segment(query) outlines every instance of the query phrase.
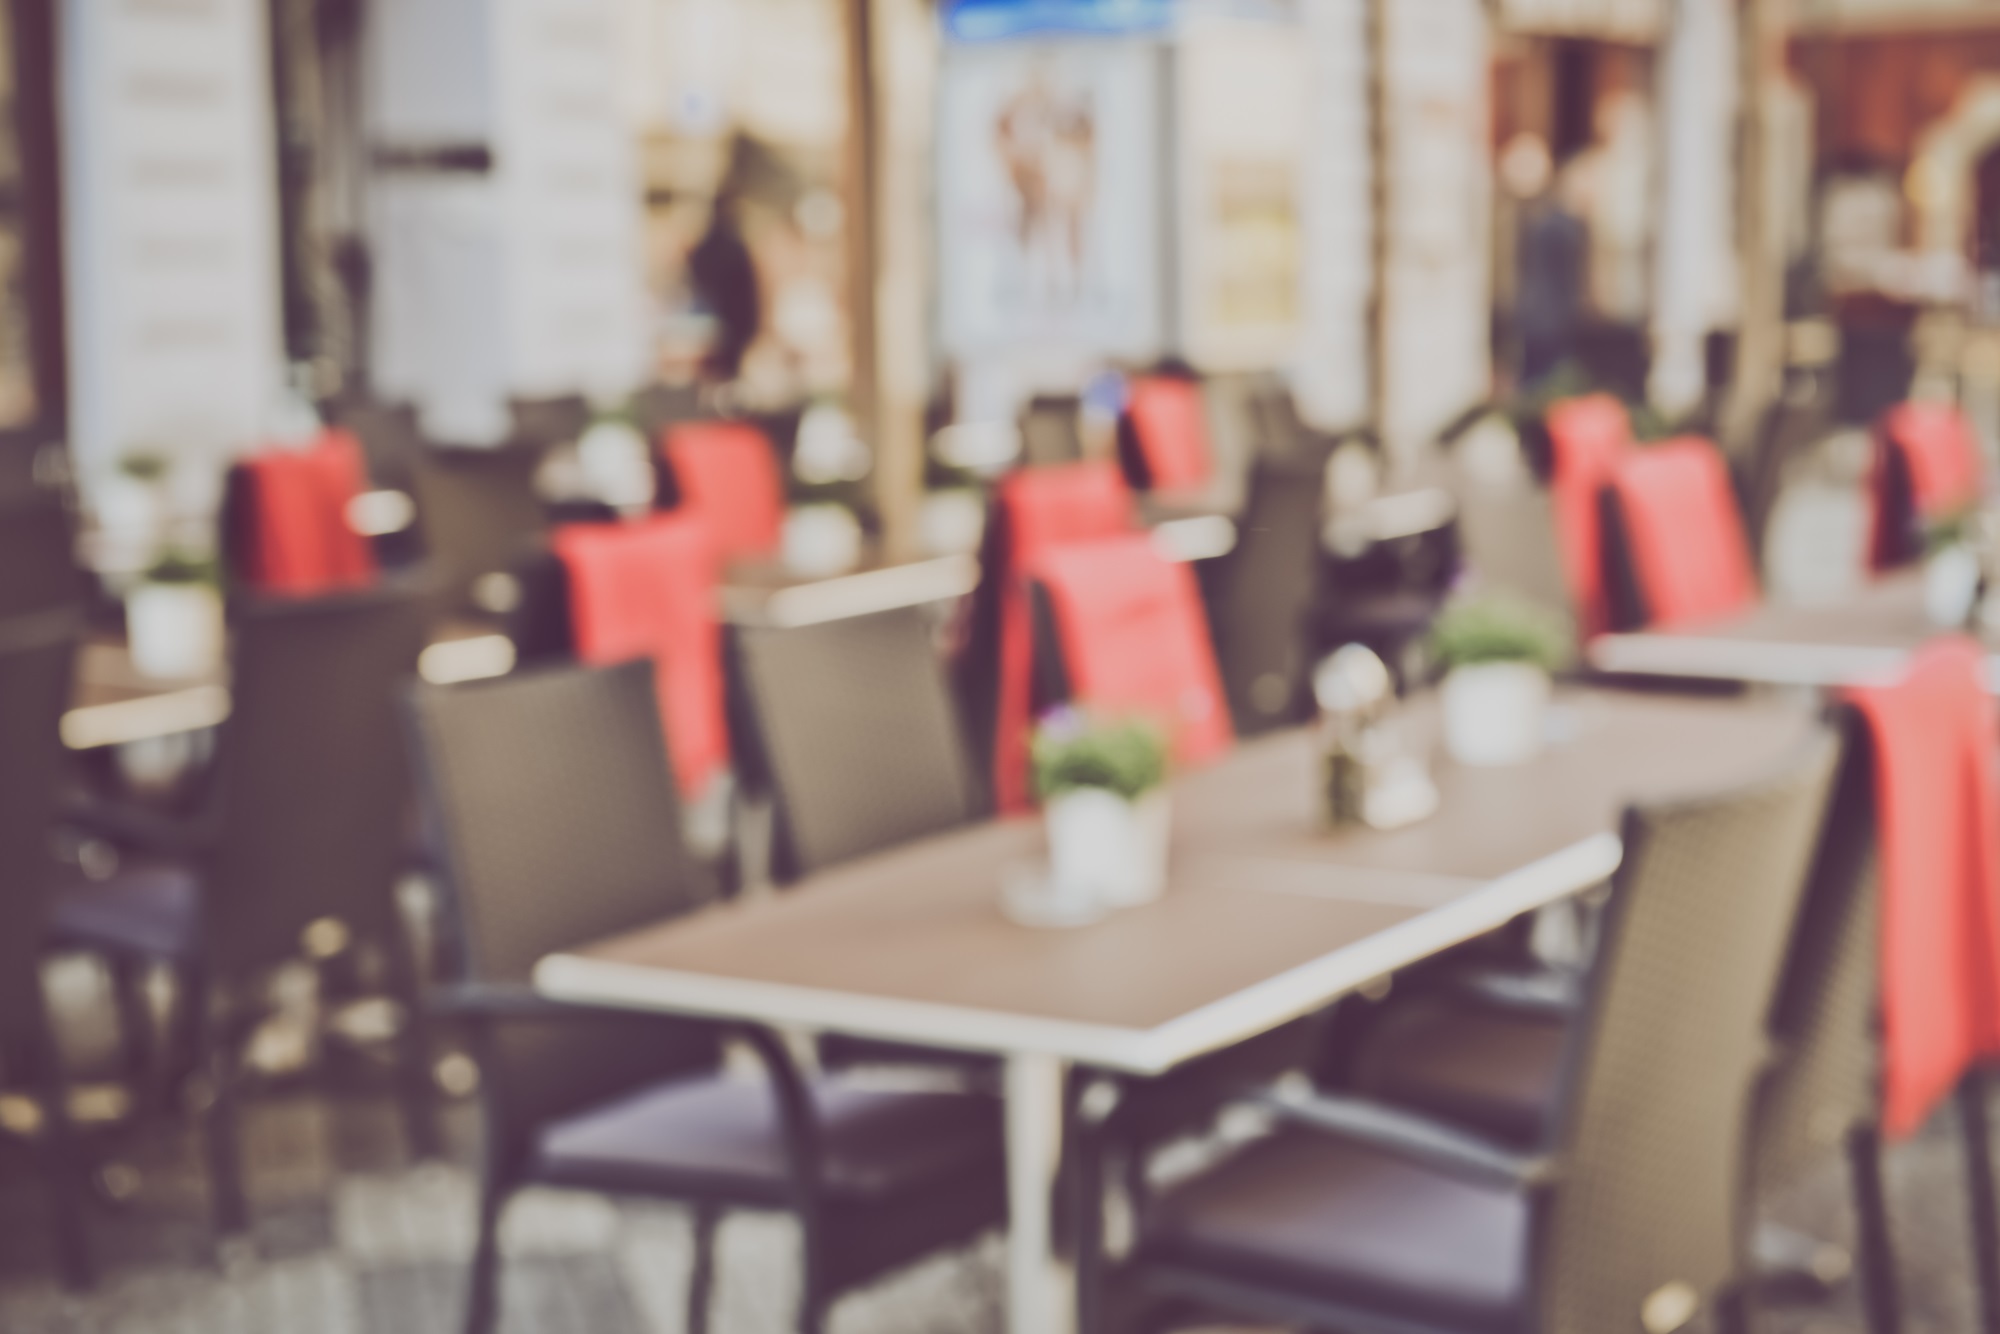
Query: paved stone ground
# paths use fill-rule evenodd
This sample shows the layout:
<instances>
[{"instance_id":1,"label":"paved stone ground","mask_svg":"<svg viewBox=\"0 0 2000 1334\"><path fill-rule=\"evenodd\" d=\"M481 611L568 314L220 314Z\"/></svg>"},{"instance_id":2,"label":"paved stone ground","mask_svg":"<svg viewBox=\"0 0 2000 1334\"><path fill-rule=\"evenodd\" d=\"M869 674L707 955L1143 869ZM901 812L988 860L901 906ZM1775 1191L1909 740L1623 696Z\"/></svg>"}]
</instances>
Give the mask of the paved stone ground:
<instances>
[{"instance_id":1,"label":"paved stone ground","mask_svg":"<svg viewBox=\"0 0 2000 1334\"><path fill-rule=\"evenodd\" d=\"M17 1160L0 1157L0 1330L7 1334L434 1334L455 1329L472 1226L471 1114L463 1105L450 1113L450 1161L412 1166L405 1158L392 1105L375 1093L322 1094L295 1087L258 1096L245 1119L257 1221L254 1240L218 1264L207 1227L205 1189L185 1126L162 1123L115 1145L116 1156L139 1170L140 1190L123 1208L93 1215L93 1238L106 1275L99 1291L83 1299L63 1295L50 1284L40 1201ZM682 1334L689 1251L686 1217L673 1207L615 1204L590 1196L533 1190L520 1196L507 1221L506 1334ZM1940 1122L1891 1154L1892 1195L1909 1334L1957 1334L1974 1329L1960 1152L1953 1125ZM836 1334L988 1334L1001 1328L1000 1248L995 1237L966 1251L934 1260L842 1302L833 1317ZM1801 600L1834 595L1854 577L1862 516L1853 485L1857 470L1838 447L1801 466L1772 525L1773 594ZM778 1334L789 1326L796 1237L783 1218L738 1214L722 1230L716 1334ZM1813 1234L1845 1243L1852 1233L1842 1174L1833 1163L1775 1207L1775 1216ZM1852 1285L1820 1304L1773 1307L1762 1327L1772 1334L1857 1334L1863 1327ZM101 1059L106 1040L84 1023L69 1035L84 1060Z\"/></svg>"}]
</instances>

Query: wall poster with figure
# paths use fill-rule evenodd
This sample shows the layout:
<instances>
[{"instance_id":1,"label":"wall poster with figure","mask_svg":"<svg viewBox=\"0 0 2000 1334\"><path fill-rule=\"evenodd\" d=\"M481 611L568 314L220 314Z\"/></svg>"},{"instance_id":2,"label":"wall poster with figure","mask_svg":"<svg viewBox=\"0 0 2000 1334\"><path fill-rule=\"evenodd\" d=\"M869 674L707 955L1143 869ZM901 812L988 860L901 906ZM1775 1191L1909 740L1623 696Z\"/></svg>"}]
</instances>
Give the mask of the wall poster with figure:
<instances>
[{"instance_id":1,"label":"wall poster with figure","mask_svg":"<svg viewBox=\"0 0 2000 1334\"><path fill-rule=\"evenodd\" d=\"M1009 42L951 45L940 90L937 176L943 341L954 355L991 354L1029 347L1142 358L1158 352L1163 339L1159 47L1144 40L1096 39L1057 43Z\"/></svg>"}]
</instances>

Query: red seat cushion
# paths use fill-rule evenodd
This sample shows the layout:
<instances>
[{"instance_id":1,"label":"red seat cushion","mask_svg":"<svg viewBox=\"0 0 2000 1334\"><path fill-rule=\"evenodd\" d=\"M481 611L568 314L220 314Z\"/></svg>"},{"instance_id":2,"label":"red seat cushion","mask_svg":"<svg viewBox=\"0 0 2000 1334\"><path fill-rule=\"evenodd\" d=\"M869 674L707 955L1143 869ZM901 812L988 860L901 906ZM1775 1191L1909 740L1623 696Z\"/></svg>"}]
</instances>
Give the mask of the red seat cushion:
<instances>
[{"instance_id":1,"label":"red seat cushion","mask_svg":"<svg viewBox=\"0 0 2000 1334\"><path fill-rule=\"evenodd\" d=\"M1904 679L1894 685L1854 689L1849 696L1867 720L1875 749L1882 897L1880 942L1886 1131L1897 1136L1913 1134L1975 1061L2000 1055L2000 844L2000 792L1994 761L1995 708L1985 689L1983 652L1972 640L1951 636L1919 651Z\"/></svg>"},{"instance_id":2,"label":"red seat cushion","mask_svg":"<svg viewBox=\"0 0 2000 1334\"><path fill-rule=\"evenodd\" d=\"M1615 466L1610 484L1624 524L1628 553L1650 626L1661 628L1721 618L1752 606L1760 595L1748 539L1726 465L1719 451L1708 441L1689 436L1628 453Z\"/></svg>"},{"instance_id":3,"label":"red seat cushion","mask_svg":"<svg viewBox=\"0 0 2000 1334\"><path fill-rule=\"evenodd\" d=\"M1978 440L1969 420L1955 407L1946 404L1904 403L1885 413L1877 431L1877 453L1872 485L1875 500L1872 558L1877 569L1895 564L1920 552L1921 528L1977 504L1982 494L1984 465ZM1889 481L1892 450L1910 482L1906 502L1915 512L1899 512Z\"/></svg>"},{"instance_id":4,"label":"red seat cushion","mask_svg":"<svg viewBox=\"0 0 2000 1334\"><path fill-rule=\"evenodd\" d=\"M1599 495L1621 458L1634 446L1629 420L1624 405L1607 393L1556 402L1545 414L1552 449L1552 501L1565 574L1583 634L1595 634L1607 628L1609 620L1603 570Z\"/></svg>"},{"instance_id":5,"label":"red seat cushion","mask_svg":"<svg viewBox=\"0 0 2000 1334\"><path fill-rule=\"evenodd\" d=\"M720 630L715 608L718 565L713 540L702 516L673 512L626 524L582 524L559 527L552 536L552 547L566 570L576 654L585 664L608 665L643 657L653 660L661 715L679 786L688 796L697 796L729 761Z\"/></svg>"},{"instance_id":6,"label":"red seat cushion","mask_svg":"<svg viewBox=\"0 0 2000 1334\"><path fill-rule=\"evenodd\" d=\"M376 580L378 569L371 545L349 522L348 506L367 487L366 459L356 438L344 430L327 430L312 445L300 450L272 450L239 462L236 576L247 586L259 592L302 597L366 587Z\"/></svg>"},{"instance_id":7,"label":"red seat cushion","mask_svg":"<svg viewBox=\"0 0 2000 1334\"><path fill-rule=\"evenodd\" d=\"M1000 583L999 662L994 741L994 790L997 807L1005 814L1029 809L1028 740L1032 709L1033 646L1032 623L1023 572L1031 568L1043 553L1062 543L1106 536L1129 530L1134 522L1134 500L1117 467L1104 460L1020 470L1001 480L996 491L996 511L1001 530L1000 567L988 573Z\"/></svg>"},{"instance_id":8,"label":"red seat cushion","mask_svg":"<svg viewBox=\"0 0 2000 1334\"><path fill-rule=\"evenodd\" d=\"M1212 453L1206 415L1199 385L1173 376L1135 377L1129 384L1127 410L1150 488L1163 491L1194 490L1208 483L1212 470Z\"/></svg>"},{"instance_id":9,"label":"red seat cushion","mask_svg":"<svg viewBox=\"0 0 2000 1334\"><path fill-rule=\"evenodd\" d=\"M780 548L785 511L785 488L776 453L769 439L757 426L744 422L689 422L672 427L663 448L683 505L705 515L723 560L772 556Z\"/></svg>"},{"instance_id":10,"label":"red seat cushion","mask_svg":"<svg viewBox=\"0 0 2000 1334\"><path fill-rule=\"evenodd\" d=\"M1217 755L1233 742L1233 732L1198 587L1189 566L1161 557L1146 534L1131 534L1058 546L1042 554L1033 573L1047 591L1074 700L1087 709L1112 716L1143 715L1156 719L1171 735L1177 760L1194 763Z\"/></svg>"}]
</instances>

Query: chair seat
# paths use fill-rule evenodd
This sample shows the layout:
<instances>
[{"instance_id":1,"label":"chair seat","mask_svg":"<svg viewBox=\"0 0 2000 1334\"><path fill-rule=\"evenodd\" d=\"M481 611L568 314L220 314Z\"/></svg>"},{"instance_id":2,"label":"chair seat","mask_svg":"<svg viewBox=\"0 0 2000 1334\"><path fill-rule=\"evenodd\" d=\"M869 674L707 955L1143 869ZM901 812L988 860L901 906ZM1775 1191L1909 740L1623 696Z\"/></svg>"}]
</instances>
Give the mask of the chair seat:
<instances>
[{"instance_id":1,"label":"chair seat","mask_svg":"<svg viewBox=\"0 0 2000 1334\"><path fill-rule=\"evenodd\" d=\"M1379 1100L1418 1110L1484 1132L1523 1148L1541 1145L1556 1102L1566 1026L1556 1017L1524 1015L1470 1002L1427 997L1394 1004L1379 1019L1357 1060L1355 1082L1360 1091Z\"/></svg>"},{"instance_id":2,"label":"chair seat","mask_svg":"<svg viewBox=\"0 0 2000 1334\"><path fill-rule=\"evenodd\" d=\"M113 954L174 961L189 960L201 949L201 897L199 883L192 871L171 864L157 863L128 866L104 881L93 881L78 873L61 876L51 903L52 940L58 945Z\"/></svg>"},{"instance_id":3,"label":"chair seat","mask_svg":"<svg viewBox=\"0 0 2000 1334\"><path fill-rule=\"evenodd\" d=\"M780 1199L789 1193L785 1148L772 1088L762 1080L713 1076L661 1084L545 1127L538 1140L534 1176L606 1189ZM880 1199L993 1167L1003 1156L1001 1108L996 1098L978 1093L889 1091L831 1076L810 1086L820 1117L823 1191L852 1200Z\"/></svg>"},{"instance_id":4,"label":"chair seat","mask_svg":"<svg viewBox=\"0 0 2000 1334\"><path fill-rule=\"evenodd\" d=\"M1527 1322L1530 1209L1523 1194L1504 1188L1471 1184L1334 1136L1304 1131L1280 1131L1163 1198L1149 1223L1141 1255L1149 1263L1291 1293L1300 1301L1381 1314L1384 1327L1405 1328L1412 1323L1481 1332L1520 1330Z\"/></svg>"}]
</instances>

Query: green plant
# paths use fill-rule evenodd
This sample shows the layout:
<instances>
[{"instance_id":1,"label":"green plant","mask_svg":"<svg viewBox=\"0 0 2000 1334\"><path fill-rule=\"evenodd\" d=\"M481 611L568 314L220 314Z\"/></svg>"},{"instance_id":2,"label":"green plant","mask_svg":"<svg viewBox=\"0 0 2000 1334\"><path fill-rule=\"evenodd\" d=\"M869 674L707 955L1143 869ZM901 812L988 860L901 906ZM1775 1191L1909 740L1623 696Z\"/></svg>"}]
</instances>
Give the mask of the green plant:
<instances>
[{"instance_id":1,"label":"green plant","mask_svg":"<svg viewBox=\"0 0 2000 1334\"><path fill-rule=\"evenodd\" d=\"M1448 669L1485 663L1524 662L1552 671L1565 664L1570 653L1570 629L1560 616L1512 596L1491 595L1455 601L1442 612L1432 629L1431 646L1434 657Z\"/></svg>"},{"instance_id":2,"label":"green plant","mask_svg":"<svg viewBox=\"0 0 2000 1334\"><path fill-rule=\"evenodd\" d=\"M213 557L193 554L185 551L170 549L161 553L145 570L144 577L147 582L158 584L194 585L200 584L215 585L219 583L220 575L218 563Z\"/></svg>"},{"instance_id":3,"label":"green plant","mask_svg":"<svg viewBox=\"0 0 2000 1334\"><path fill-rule=\"evenodd\" d=\"M148 451L136 451L121 458L117 465L118 471L129 478L142 483L153 484L163 481L171 469L172 459L166 454Z\"/></svg>"},{"instance_id":4,"label":"green plant","mask_svg":"<svg viewBox=\"0 0 2000 1334\"><path fill-rule=\"evenodd\" d=\"M1164 731L1149 719L1134 717L1105 721L1095 720L1067 708L1047 716L1037 730L1031 747L1036 790L1044 800L1087 787L1105 789L1132 800L1165 782L1169 748Z\"/></svg>"},{"instance_id":5,"label":"green plant","mask_svg":"<svg viewBox=\"0 0 2000 1334\"><path fill-rule=\"evenodd\" d=\"M1925 556L1935 555L1947 549L1970 543L1976 536L1981 515L1979 507L1975 505L1943 514L1925 523L1923 533Z\"/></svg>"}]
</instances>

